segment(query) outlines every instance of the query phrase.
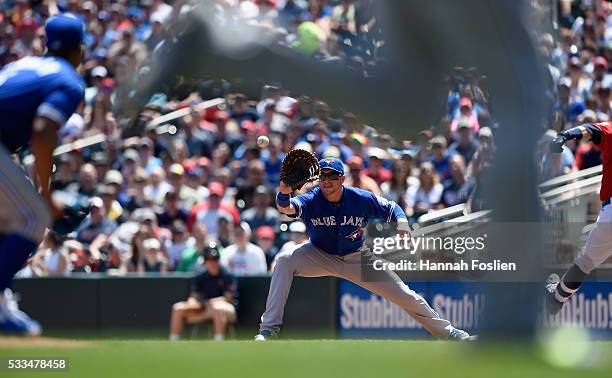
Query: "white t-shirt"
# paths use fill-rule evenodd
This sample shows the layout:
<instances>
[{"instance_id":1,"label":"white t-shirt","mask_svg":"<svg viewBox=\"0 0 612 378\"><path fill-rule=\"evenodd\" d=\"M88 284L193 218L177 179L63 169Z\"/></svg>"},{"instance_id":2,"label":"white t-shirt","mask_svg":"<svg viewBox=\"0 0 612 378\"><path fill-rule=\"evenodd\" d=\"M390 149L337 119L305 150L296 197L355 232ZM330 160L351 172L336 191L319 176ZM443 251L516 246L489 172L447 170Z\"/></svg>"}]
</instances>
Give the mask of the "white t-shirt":
<instances>
[{"instance_id":1,"label":"white t-shirt","mask_svg":"<svg viewBox=\"0 0 612 378\"><path fill-rule=\"evenodd\" d=\"M444 188L442 184L438 183L439 184L435 184L429 192L425 192L419 185L415 186L411 186L407 189L405 198L405 202L407 207L414 207L418 203L425 204L427 208L431 209L433 205L440 202L441 197Z\"/></svg>"},{"instance_id":2,"label":"white t-shirt","mask_svg":"<svg viewBox=\"0 0 612 378\"><path fill-rule=\"evenodd\" d=\"M221 258L221 265L231 273L237 276L253 275L267 272L267 267L265 255L262 249L256 245L249 242L244 250L239 250L238 245L237 244L233 244L224 249Z\"/></svg>"}]
</instances>

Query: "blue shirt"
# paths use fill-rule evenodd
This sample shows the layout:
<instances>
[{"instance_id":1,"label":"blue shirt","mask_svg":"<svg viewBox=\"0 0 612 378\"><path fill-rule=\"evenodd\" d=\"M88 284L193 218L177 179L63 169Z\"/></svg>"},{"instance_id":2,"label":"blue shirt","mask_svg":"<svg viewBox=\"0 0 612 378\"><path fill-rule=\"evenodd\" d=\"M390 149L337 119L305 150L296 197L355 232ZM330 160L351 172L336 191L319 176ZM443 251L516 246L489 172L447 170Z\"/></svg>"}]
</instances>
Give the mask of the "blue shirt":
<instances>
[{"instance_id":1,"label":"blue shirt","mask_svg":"<svg viewBox=\"0 0 612 378\"><path fill-rule=\"evenodd\" d=\"M365 190L344 186L341 201L336 204L329 202L324 196L318 186L308 193L292 197L291 202L297 211L296 216L303 219L312 244L328 254L343 256L360 250L363 245L365 236L363 230L370 219L381 219L389 222L394 219L393 212L397 205L393 202Z\"/></svg>"},{"instance_id":2,"label":"blue shirt","mask_svg":"<svg viewBox=\"0 0 612 378\"><path fill-rule=\"evenodd\" d=\"M73 113L84 96L84 83L71 64L62 58L52 57L27 57L7 65L0 73L0 113L2 117L0 121L0 141L11 153L29 145L32 135L32 126L35 116L43 116L52 120L62 126Z\"/></svg>"}]
</instances>

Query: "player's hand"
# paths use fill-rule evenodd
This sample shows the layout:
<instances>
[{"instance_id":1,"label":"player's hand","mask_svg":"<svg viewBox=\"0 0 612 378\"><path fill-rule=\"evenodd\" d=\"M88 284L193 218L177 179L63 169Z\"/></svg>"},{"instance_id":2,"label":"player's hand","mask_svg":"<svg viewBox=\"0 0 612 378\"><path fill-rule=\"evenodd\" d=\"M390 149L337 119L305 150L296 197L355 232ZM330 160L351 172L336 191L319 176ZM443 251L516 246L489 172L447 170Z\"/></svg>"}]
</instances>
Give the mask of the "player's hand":
<instances>
[{"instance_id":1,"label":"player's hand","mask_svg":"<svg viewBox=\"0 0 612 378\"><path fill-rule=\"evenodd\" d=\"M281 180L279 183L279 192L285 194L289 194L293 193L293 189L287 185Z\"/></svg>"},{"instance_id":2,"label":"player's hand","mask_svg":"<svg viewBox=\"0 0 612 378\"><path fill-rule=\"evenodd\" d=\"M407 234L409 237L410 235L410 228L409 223L407 219L398 219L397 228L397 234L402 235Z\"/></svg>"},{"instance_id":3,"label":"player's hand","mask_svg":"<svg viewBox=\"0 0 612 378\"><path fill-rule=\"evenodd\" d=\"M549 149L550 153L562 153L563 147L564 142L565 144L565 139L564 135L560 133L560 134L555 137L550 143Z\"/></svg>"}]
</instances>

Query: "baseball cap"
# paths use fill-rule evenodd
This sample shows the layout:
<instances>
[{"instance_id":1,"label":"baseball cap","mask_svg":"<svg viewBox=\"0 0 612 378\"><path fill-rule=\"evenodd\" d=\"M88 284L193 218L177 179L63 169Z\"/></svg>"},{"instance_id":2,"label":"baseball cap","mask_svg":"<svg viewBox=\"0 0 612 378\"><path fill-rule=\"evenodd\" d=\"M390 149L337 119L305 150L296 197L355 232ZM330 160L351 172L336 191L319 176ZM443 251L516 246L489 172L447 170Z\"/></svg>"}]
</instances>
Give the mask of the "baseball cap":
<instances>
[{"instance_id":1,"label":"baseball cap","mask_svg":"<svg viewBox=\"0 0 612 378\"><path fill-rule=\"evenodd\" d=\"M329 157L320 160L319 163L321 170L325 169L329 169L334 171L342 175L344 175L344 167L342 162L340 159L333 157Z\"/></svg>"},{"instance_id":2,"label":"baseball cap","mask_svg":"<svg viewBox=\"0 0 612 378\"><path fill-rule=\"evenodd\" d=\"M300 233L305 233L306 231L306 227L304 223L300 221L293 221L289 226L289 232Z\"/></svg>"},{"instance_id":3,"label":"baseball cap","mask_svg":"<svg viewBox=\"0 0 612 378\"><path fill-rule=\"evenodd\" d=\"M92 69L91 74L92 77L96 77L105 78L108 74L108 73L107 69L103 66L96 66L96 67Z\"/></svg>"},{"instance_id":4,"label":"baseball cap","mask_svg":"<svg viewBox=\"0 0 612 378\"><path fill-rule=\"evenodd\" d=\"M275 238L275 234L274 229L270 226L259 226L261 227L257 228L256 234L256 238L259 239L269 239L274 240Z\"/></svg>"},{"instance_id":5,"label":"baseball cap","mask_svg":"<svg viewBox=\"0 0 612 378\"><path fill-rule=\"evenodd\" d=\"M224 189L223 184L222 184L218 182L211 182L208 187L210 195L216 195L222 197L223 197L224 193Z\"/></svg>"},{"instance_id":6,"label":"baseball cap","mask_svg":"<svg viewBox=\"0 0 612 378\"><path fill-rule=\"evenodd\" d=\"M430 143L431 147L437 147L446 148L447 144L446 139L442 136L436 136L431 139L429 143ZM469 128L469 123L468 126Z\"/></svg>"},{"instance_id":7,"label":"baseball cap","mask_svg":"<svg viewBox=\"0 0 612 378\"><path fill-rule=\"evenodd\" d=\"M49 50L58 51L67 51L79 48L84 38L84 25L81 20L71 13L62 13L48 19L45 25L46 41L46 45Z\"/></svg>"},{"instance_id":8,"label":"baseball cap","mask_svg":"<svg viewBox=\"0 0 612 378\"><path fill-rule=\"evenodd\" d=\"M104 203L102 199L101 198L96 196L97 197L92 197L89 202L90 202L90 206L93 208L102 208L104 207Z\"/></svg>"},{"instance_id":9,"label":"baseball cap","mask_svg":"<svg viewBox=\"0 0 612 378\"><path fill-rule=\"evenodd\" d=\"M123 155L125 160L131 160L137 162L139 161L139 155L137 151L133 149L127 149L124 153Z\"/></svg>"},{"instance_id":10,"label":"baseball cap","mask_svg":"<svg viewBox=\"0 0 612 378\"><path fill-rule=\"evenodd\" d=\"M387 154L386 154L385 150L382 149L378 147L370 147L368 150L368 157L372 157L376 158L380 160L384 160L385 159Z\"/></svg>"},{"instance_id":11,"label":"baseball cap","mask_svg":"<svg viewBox=\"0 0 612 378\"><path fill-rule=\"evenodd\" d=\"M217 247L215 243L211 243L205 247L204 248L203 253L205 262L206 261L218 261L220 258L220 254Z\"/></svg>"},{"instance_id":12,"label":"baseball cap","mask_svg":"<svg viewBox=\"0 0 612 378\"><path fill-rule=\"evenodd\" d=\"M176 164L172 164L169 168L169 173L172 174L180 176L183 176L185 172L185 171L182 165L180 164L174 163Z\"/></svg>"},{"instance_id":13,"label":"baseball cap","mask_svg":"<svg viewBox=\"0 0 612 378\"><path fill-rule=\"evenodd\" d=\"M471 127L469 119L465 118L461 118L458 123L457 125L457 129L463 129L465 128L470 129Z\"/></svg>"},{"instance_id":14,"label":"baseball cap","mask_svg":"<svg viewBox=\"0 0 612 378\"><path fill-rule=\"evenodd\" d=\"M604 67L607 71L608 65L607 60L603 57L602 56L598 56L593 59L593 64L595 67L599 66Z\"/></svg>"},{"instance_id":15,"label":"baseball cap","mask_svg":"<svg viewBox=\"0 0 612 378\"><path fill-rule=\"evenodd\" d=\"M112 184L123 185L123 178L122 173L116 170L109 170L106 174L104 178L104 184Z\"/></svg>"}]
</instances>

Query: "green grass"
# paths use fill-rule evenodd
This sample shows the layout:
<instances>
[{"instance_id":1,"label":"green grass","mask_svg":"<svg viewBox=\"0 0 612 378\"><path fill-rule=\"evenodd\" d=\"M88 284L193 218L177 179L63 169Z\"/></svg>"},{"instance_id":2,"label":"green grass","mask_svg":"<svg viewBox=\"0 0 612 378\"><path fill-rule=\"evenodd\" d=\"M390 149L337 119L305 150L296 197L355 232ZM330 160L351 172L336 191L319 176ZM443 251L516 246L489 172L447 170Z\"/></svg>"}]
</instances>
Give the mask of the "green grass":
<instances>
[{"instance_id":1,"label":"green grass","mask_svg":"<svg viewBox=\"0 0 612 378\"><path fill-rule=\"evenodd\" d=\"M349 341L329 340L307 341L276 341L264 343L257 343L250 341L229 341L217 343L210 341L183 341L174 343L159 340L121 341L90 341L87 346L71 348L0 348L0 358L13 357L68 357L70 362L69 372L0 372L0 377L110 377L115 378L148 377L212 378L227 377L297 377L313 378L332 377L337 378L352 377L471 377L513 377L556 377L609 377L612 366L612 343L594 342L591 349L602 355L598 363L591 362L589 367L577 367L566 369L555 368L546 362L538 348L526 345L506 345L478 343L456 343L436 341Z\"/></svg>"}]
</instances>

